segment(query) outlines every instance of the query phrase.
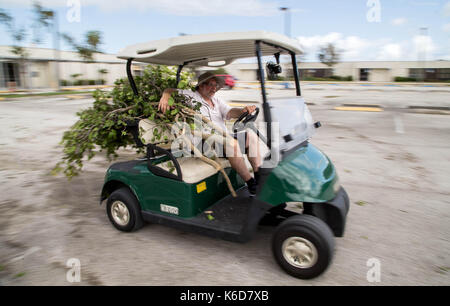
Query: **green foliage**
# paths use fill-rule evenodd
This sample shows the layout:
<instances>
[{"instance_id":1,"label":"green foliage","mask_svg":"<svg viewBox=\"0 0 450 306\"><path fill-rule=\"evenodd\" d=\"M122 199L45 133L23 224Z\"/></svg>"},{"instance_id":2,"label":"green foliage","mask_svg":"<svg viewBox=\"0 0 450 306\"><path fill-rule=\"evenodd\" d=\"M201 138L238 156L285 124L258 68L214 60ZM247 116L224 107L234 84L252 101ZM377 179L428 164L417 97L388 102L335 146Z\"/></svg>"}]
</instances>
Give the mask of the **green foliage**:
<instances>
[{"instance_id":1,"label":"green foliage","mask_svg":"<svg viewBox=\"0 0 450 306\"><path fill-rule=\"evenodd\" d=\"M417 80L416 78L406 77L396 77L394 78L395 82L416 82Z\"/></svg>"},{"instance_id":2,"label":"green foliage","mask_svg":"<svg viewBox=\"0 0 450 306\"><path fill-rule=\"evenodd\" d=\"M119 156L115 152L121 147L132 146L138 150L132 136L127 130L127 122L149 118L162 127L160 131L156 131L154 135L157 140L161 138L162 130L167 129L167 125L175 121L181 107L186 107L188 98L182 95L172 94L172 109L163 114L156 109L165 88L176 88L176 69L172 67L160 66L148 66L141 77L136 77L135 80L140 96L135 96L127 79L120 79L115 82L115 86L111 92L98 90L93 93L94 100L92 107L76 113L79 119L69 130L64 133L61 143L63 147L63 157L53 170L53 175L61 171L69 178L79 174L85 161L91 159L100 152L104 152L110 161ZM178 88L183 89L193 89L190 84L191 74L183 71ZM197 104L194 109L198 110L201 105ZM186 122L190 125L194 122Z\"/></svg>"}]
</instances>

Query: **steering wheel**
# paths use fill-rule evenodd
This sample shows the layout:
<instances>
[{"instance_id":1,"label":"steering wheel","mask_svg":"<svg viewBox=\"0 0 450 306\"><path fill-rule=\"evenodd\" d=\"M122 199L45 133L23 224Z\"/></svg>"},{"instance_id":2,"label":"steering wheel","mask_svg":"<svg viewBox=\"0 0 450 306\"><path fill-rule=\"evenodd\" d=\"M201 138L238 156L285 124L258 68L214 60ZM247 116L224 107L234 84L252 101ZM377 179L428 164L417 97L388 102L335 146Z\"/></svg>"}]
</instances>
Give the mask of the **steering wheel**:
<instances>
[{"instance_id":1,"label":"steering wheel","mask_svg":"<svg viewBox=\"0 0 450 306\"><path fill-rule=\"evenodd\" d=\"M254 122L257 118L259 113L259 108L257 107L253 115L248 112L243 113L235 122L233 125L233 132L236 133L241 131L245 129L246 124L250 122Z\"/></svg>"}]
</instances>

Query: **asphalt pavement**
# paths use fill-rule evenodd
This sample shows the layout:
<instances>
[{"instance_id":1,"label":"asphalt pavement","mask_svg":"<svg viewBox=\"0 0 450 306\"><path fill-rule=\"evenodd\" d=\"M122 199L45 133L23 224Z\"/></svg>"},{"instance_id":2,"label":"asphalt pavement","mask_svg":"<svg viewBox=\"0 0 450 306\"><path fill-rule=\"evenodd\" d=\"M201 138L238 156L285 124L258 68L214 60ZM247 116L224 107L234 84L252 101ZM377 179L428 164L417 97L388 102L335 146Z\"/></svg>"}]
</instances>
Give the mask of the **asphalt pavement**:
<instances>
[{"instance_id":1,"label":"asphalt pavement","mask_svg":"<svg viewBox=\"0 0 450 306\"><path fill-rule=\"evenodd\" d=\"M99 156L87 163L84 173L70 181L63 177L50 175L50 171L62 155L58 144L64 132L77 120L75 113L91 104L91 98L50 97L7 101L0 101L0 230L0 285L256 285L450 285L450 122L449 118L450 91L444 87L375 88L367 86L303 85L303 93L315 120L322 123L311 142L329 156L337 170L342 184L350 196L351 204L344 238L336 238L335 256L328 270L318 278L307 281L296 279L284 273L277 265L271 253L270 242L274 228L261 226L255 239L244 245L183 232L151 223L135 233L122 233L113 228L106 215L104 203L101 207L98 200L105 172L111 162ZM223 90L218 94L234 106L260 101L258 88L243 88L238 90ZM69 277L73 262L80 263L80 282ZM271 89L268 97L292 95L295 91ZM120 160L132 160L136 154L124 149ZM372 278L375 265L378 269L379 278Z\"/></svg>"}]
</instances>

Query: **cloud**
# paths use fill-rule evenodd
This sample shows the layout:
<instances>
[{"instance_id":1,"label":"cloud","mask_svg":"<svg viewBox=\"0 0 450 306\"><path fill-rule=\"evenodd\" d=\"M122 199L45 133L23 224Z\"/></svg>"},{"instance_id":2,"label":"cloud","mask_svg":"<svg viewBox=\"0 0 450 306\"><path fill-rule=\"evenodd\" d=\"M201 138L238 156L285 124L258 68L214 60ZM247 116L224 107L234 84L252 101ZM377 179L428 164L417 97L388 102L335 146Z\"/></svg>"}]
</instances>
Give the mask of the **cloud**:
<instances>
[{"instance_id":1,"label":"cloud","mask_svg":"<svg viewBox=\"0 0 450 306\"><path fill-rule=\"evenodd\" d=\"M415 61L424 57L428 60L434 59L438 53L439 48L430 36L420 35L415 36L408 40L394 41L390 38L386 38L375 40L370 40L356 36L346 36L341 33L332 32L325 35L305 36L296 37L306 52L306 61L318 61L317 56L319 49L329 43L333 44L338 50L341 50L341 61L387 61L406 60Z\"/></svg>"},{"instance_id":2,"label":"cloud","mask_svg":"<svg viewBox=\"0 0 450 306\"><path fill-rule=\"evenodd\" d=\"M442 27L442 28L444 32L450 32L450 23L446 24Z\"/></svg>"},{"instance_id":3,"label":"cloud","mask_svg":"<svg viewBox=\"0 0 450 306\"><path fill-rule=\"evenodd\" d=\"M401 44L397 43L390 43L380 47L380 50L377 56L377 60L391 61L404 59L403 58L403 48Z\"/></svg>"},{"instance_id":4,"label":"cloud","mask_svg":"<svg viewBox=\"0 0 450 306\"><path fill-rule=\"evenodd\" d=\"M140 11L157 11L161 13L185 16L216 16L223 15L246 16L266 16L280 14L278 3L259 0L191 0L187 1L183 0L153 0L149 1L137 0L70 0L65 1L57 0L39 0L44 7L52 8L61 7L68 7L68 3L77 1L81 4L81 8L89 6L99 7L102 11L115 11L125 9L134 9ZM2 6L17 7L31 7L31 0L2 0Z\"/></svg>"},{"instance_id":5,"label":"cloud","mask_svg":"<svg viewBox=\"0 0 450 306\"><path fill-rule=\"evenodd\" d=\"M407 19L402 17L394 19L391 22L392 25L397 26L401 26L407 23Z\"/></svg>"},{"instance_id":6,"label":"cloud","mask_svg":"<svg viewBox=\"0 0 450 306\"><path fill-rule=\"evenodd\" d=\"M355 36L349 36L345 37L342 33L332 32L322 36L319 35L307 37L303 36L296 37L308 55L308 59L313 60L317 60L317 58L314 58L320 48L321 47L331 43L339 50L341 50L342 60L353 60L362 56L363 52L370 46L370 42L368 40Z\"/></svg>"},{"instance_id":7,"label":"cloud","mask_svg":"<svg viewBox=\"0 0 450 306\"><path fill-rule=\"evenodd\" d=\"M450 16L450 0L449 3L448 1L444 7L443 12L444 10L444 15L446 16Z\"/></svg>"},{"instance_id":8,"label":"cloud","mask_svg":"<svg viewBox=\"0 0 450 306\"><path fill-rule=\"evenodd\" d=\"M430 36L420 35L418 35L413 37L412 42L414 47L415 53L418 57L426 57L423 59L430 59L432 54L437 50L437 48L432 39Z\"/></svg>"}]
</instances>

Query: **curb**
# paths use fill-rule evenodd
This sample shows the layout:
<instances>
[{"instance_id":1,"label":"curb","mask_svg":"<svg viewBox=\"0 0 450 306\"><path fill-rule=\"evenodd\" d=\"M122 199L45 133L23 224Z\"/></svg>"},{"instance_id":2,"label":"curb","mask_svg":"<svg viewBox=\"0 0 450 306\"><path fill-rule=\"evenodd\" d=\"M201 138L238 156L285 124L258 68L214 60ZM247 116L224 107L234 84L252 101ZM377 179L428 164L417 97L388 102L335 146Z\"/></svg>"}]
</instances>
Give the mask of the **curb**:
<instances>
[{"instance_id":1,"label":"curb","mask_svg":"<svg viewBox=\"0 0 450 306\"><path fill-rule=\"evenodd\" d=\"M450 111L450 107L434 106L410 106L407 108L412 109L422 109L431 110L435 110Z\"/></svg>"}]
</instances>

